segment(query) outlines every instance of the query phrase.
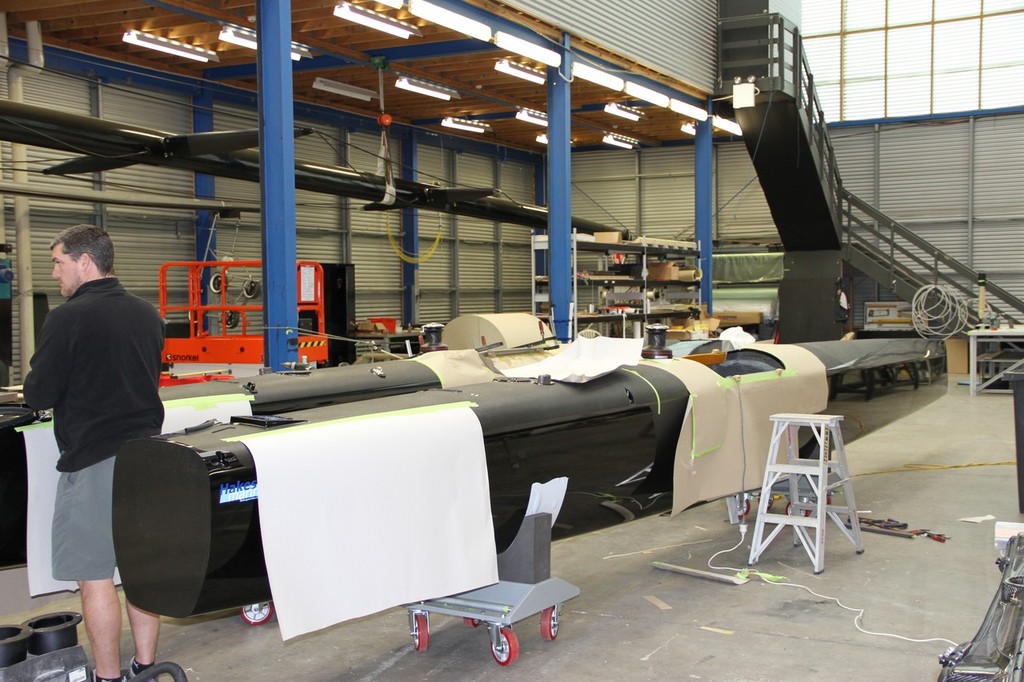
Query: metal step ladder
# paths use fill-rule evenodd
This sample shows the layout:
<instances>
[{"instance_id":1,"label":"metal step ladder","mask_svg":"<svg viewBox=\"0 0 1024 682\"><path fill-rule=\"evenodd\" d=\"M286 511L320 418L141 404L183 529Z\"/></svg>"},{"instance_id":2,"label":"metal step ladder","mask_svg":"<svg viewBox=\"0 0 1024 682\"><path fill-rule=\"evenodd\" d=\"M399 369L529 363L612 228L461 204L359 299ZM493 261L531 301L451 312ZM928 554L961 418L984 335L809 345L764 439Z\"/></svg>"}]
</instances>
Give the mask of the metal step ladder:
<instances>
[{"instance_id":1,"label":"metal step ladder","mask_svg":"<svg viewBox=\"0 0 1024 682\"><path fill-rule=\"evenodd\" d=\"M792 526L794 533L794 546L801 544L813 562L815 575L824 571L824 553L827 521L830 517L853 544L858 555L864 552L852 484L850 480L839 423L844 417L836 415L782 413L770 416L773 429L748 563L754 565L768 546L786 526ZM800 459L799 454L799 431L800 427L809 427L817 443L819 455L817 459ZM783 490L790 498L785 513L769 513L774 489ZM784 445L786 457L780 462L779 448ZM832 499L840 491L843 499L840 504ZM774 527L765 535L766 525Z\"/></svg>"}]
</instances>

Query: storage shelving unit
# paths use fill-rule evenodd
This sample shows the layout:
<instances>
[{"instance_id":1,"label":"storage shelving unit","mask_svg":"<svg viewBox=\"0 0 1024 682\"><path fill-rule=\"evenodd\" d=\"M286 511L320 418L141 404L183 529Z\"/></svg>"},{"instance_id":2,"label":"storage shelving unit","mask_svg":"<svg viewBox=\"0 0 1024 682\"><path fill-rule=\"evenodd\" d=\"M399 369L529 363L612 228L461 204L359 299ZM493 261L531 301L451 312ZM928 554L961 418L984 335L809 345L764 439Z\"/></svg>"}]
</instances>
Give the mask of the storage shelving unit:
<instances>
[{"instance_id":1,"label":"storage shelving unit","mask_svg":"<svg viewBox=\"0 0 1024 682\"><path fill-rule=\"evenodd\" d=\"M970 393L973 396L982 391L1003 392L1011 392L1011 388L1004 384L1004 376L1008 371L1020 369L1024 364L1024 328L1011 328L1007 329L976 329L968 332L969 349Z\"/></svg>"},{"instance_id":2,"label":"storage shelving unit","mask_svg":"<svg viewBox=\"0 0 1024 682\"><path fill-rule=\"evenodd\" d=\"M631 322L634 337L641 336L643 322L650 320L661 320L684 315L690 307L700 305L700 280L686 281L670 279L655 279L650 276L650 268L658 263L675 263L684 267L696 267L700 251L694 247L629 243L613 243L584 240L574 233L571 246L573 281L572 337L576 336L581 324L602 324L621 323L623 336ZM541 308L550 301L547 277L538 274L536 254L548 251L548 236L543 234L532 236L533 256L531 260L532 302L534 314L545 317L550 314ZM613 264L630 266L644 276L638 277L610 272Z\"/></svg>"}]
</instances>

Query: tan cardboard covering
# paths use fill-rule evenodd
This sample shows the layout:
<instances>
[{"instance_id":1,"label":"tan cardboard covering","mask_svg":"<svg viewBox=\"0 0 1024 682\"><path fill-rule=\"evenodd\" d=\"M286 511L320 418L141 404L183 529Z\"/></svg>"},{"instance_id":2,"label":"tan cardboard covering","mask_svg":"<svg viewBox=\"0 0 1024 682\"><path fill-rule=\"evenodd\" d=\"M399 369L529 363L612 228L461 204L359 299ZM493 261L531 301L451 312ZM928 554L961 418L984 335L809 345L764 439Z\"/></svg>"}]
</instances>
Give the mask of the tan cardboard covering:
<instances>
[{"instance_id":1,"label":"tan cardboard covering","mask_svg":"<svg viewBox=\"0 0 1024 682\"><path fill-rule=\"evenodd\" d=\"M717 396L706 377L689 366L697 363L689 362L678 370L680 377L698 395L684 422L676 452L673 486L673 514L677 514L696 503L759 488L762 482L771 434L770 415L780 412L817 413L827 405L828 391L824 365L811 353L796 345L757 345L757 350L771 355L782 361L786 369L740 376L730 379L719 377L716 383ZM720 430L722 443L716 448L709 448L713 443ZM681 358L676 364L688 362Z\"/></svg>"},{"instance_id":2,"label":"tan cardboard covering","mask_svg":"<svg viewBox=\"0 0 1024 682\"><path fill-rule=\"evenodd\" d=\"M432 369L437 375L441 382L443 388L448 388L492 381L498 375L486 366L479 353L474 350L451 350L426 353L407 361L418 362Z\"/></svg>"},{"instance_id":3,"label":"tan cardboard covering","mask_svg":"<svg viewBox=\"0 0 1024 682\"><path fill-rule=\"evenodd\" d=\"M528 313L498 313L496 314L476 314L462 315L450 321L445 327L443 334L443 342L451 349L471 349L480 348L496 342L502 342L505 349L514 348L533 343L542 343L544 339L552 336L549 328L542 320Z\"/></svg>"}]
</instances>

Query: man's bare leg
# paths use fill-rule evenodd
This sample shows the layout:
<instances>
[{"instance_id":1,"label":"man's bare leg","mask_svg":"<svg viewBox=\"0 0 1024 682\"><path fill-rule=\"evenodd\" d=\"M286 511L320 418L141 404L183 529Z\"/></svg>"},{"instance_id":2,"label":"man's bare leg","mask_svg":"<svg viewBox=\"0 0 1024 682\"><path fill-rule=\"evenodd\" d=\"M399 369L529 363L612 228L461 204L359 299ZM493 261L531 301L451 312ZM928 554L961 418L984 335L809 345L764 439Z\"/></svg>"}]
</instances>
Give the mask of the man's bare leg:
<instances>
[{"instance_id":1,"label":"man's bare leg","mask_svg":"<svg viewBox=\"0 0 1024 682\"><path fill-rule=\"evenodd\" d=\"M91 646L95 663L96 676L111 679L119 679L121 674L120 659L120 640L122 623L121 604L112 578L103 580L79 581L85 627Z\"/></svg>"},{"instance_id":2,"label":"man's bare leg","mask_svg":"<svg viewBox=\"0 0 1024 682\"><path fill-rule=\"evenodd\" d=\"M160 623L159 616L139 608L126 601L126 606L135 646L135 661L142 665L148 665L155 662Z\"/></svg>"}]
</instances>

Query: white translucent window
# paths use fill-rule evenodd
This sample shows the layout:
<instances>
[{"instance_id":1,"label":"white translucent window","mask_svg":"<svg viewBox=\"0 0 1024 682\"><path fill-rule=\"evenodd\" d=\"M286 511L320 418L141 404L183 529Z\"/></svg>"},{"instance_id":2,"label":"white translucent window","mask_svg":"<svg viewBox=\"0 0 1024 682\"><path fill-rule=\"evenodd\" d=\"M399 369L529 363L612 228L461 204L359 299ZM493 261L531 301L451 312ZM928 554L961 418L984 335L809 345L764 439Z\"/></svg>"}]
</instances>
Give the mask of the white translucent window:
<instances>
[{"instance_id":1,"label":"white translucent window","mask_svg":"<svg viewBox=\"0 0 1024 682\"><path fill-rule=\"evenodd\" d=\"M931 22L932 16L932 0L900 0L896 2L888 2L888 23L889 27L911 24Z\"/></svg>"},{"instance_id":2,"label":"white translucent window","mask_svg":"<svg viewBox=\"0 0 1024 682\"><path fill-rule=\"evenodd\" d=\"M828 83L838 83L840 79L840 36L825 37L805 40L804 45L810 69L818 86Z\"/></svg>"},{"instance_id":3,"label":"white translucent window","mask_svg":"<svg viewBox=\"0 0 1024 682\"><path fill-rule=\"evenodd\" d=\"M843 85L843 118L850 120L877 119L885 117L885 83L882 78L872 80L860 81L846 81Z\"/></svg>"},{"instance_id":4,"label":"white translucent window","mask_svg":"<svg viewBox=\"0 0 1024 682\"><path fill-rule=\"evenodd\" d=\"M935 20L939 21L947 19L981 16L981 0L934 0L935 4Z\"/></svg>"},{"instance_id":5,"label":"white translucent window","mask_svg":"<svg viewBox=\"0 0 1024 682\"><path fill-rule=\"evenodd\" d=\"M982 73L980 109L992 109L1019 106L1021 102L1020 87L1024 80L1024 65L1018 65L1005 67L985 69Z\"/></svg>"},{"instance_id":6,"label":"white translucent window","mask_svg":"<svg viewBox=\"0 0 1024 682\"><path fill-rule=\"evenodd\" d=\"M843 30L850 31L884 27L886 18L886 0L847 0L844 4L844 19ZM805 6L809 3L804 2Z\"/></svg>"},{"instance_id":7,"label":"white translucent window","mask_svg":"<svg viewBox=\"0 0 1024 682\"><path fill-rule=\"evenodd\" d=\"M803 2L801 9L801 31L805 36L832 33L838 33L841 24L842 8L843 0L815 0L811 2Z\"/></svg>"},{"instance_id":8,"label":"white translucent window","mask_svg":"<svg viewBox=\"0 0 1024 682\"><path fill-rule=\"evenodd\" d=\"M834 110L840 108L843 121L864 118L912 116L1020 106L1024 104L1024 0L811 0L804 0L802 32L810 66L829 120L836 121ZM836 84L825 98L820 89Z\"/></svg>"},{"instance_id":9,"label":"white translucent window","mask_svg":"<svg viewBox=\"0 0 1024 682\"><path fill-rule=\"evenodd\" d=\"M844 79L879 78L884 77L885 51L885 31L873 31L869 32L847 35L844 45Z\"/></svg>"}]
</instances>

